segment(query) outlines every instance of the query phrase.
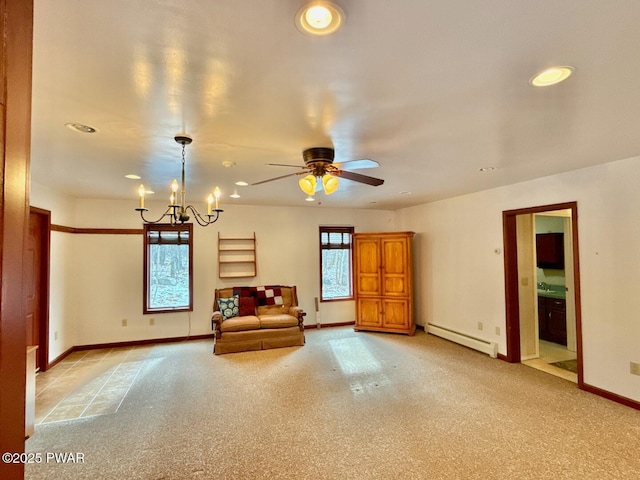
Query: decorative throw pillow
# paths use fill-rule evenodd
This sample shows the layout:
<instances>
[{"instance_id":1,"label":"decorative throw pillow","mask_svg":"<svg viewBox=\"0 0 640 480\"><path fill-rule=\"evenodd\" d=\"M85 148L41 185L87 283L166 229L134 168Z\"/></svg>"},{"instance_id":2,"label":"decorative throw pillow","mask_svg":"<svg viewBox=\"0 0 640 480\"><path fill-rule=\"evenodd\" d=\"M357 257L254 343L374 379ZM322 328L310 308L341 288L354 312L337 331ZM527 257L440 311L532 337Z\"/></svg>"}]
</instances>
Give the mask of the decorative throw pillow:
<instances>
[{"instance_id":1,"label":"decorative throw pillow","mask_svg":"<svg viewBox=\"0 0 640 480\"><path fill-rule=\"evenodd\" d=\"M228 298L218 298L218 305L219 309L223 316L223 320L225 320L238 316L239 310L239 298L237 294L232 297Z\"/></svg>"},{"instance_id":2,"label":"decorative throw pillow","mask_svg":"<svg viewBox=\"0 0 640 480\"><path fill-rule=\"evenodd\" d=\"M254 316L256 313L256 308L255 301L254 297L239 297L239 316Z\"/></svg>"}]
</instances>

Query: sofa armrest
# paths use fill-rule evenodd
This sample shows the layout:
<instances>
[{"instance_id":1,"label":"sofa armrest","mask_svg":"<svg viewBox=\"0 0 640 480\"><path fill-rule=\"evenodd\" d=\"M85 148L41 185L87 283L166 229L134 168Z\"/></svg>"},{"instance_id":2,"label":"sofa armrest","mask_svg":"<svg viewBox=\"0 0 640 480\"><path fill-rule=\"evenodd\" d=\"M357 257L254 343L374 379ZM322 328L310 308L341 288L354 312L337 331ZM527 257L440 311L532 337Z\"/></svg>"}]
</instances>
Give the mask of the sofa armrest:
<instances>
[{"instance_id":1,"label":"sofa armrest","mask_svg":"<svg viewBox=\"0 0 640 480\"><path fill-rule=\"evenodd\" d=\"M221 326L223 319L222 313L219 311L214 311L211 317L212 330L214 330L216 339L220 339L221 337Z\"/></svg>"},{"instance_id":2,"label":"sofa armrest","mask_svg":"<svg viewBox=\"0 0 640 480\"><path fill-rule=\"evenodd\" d=\"M291 306L289 309L289 314L297 318L298 320L298 325L301 331L305 328L303 324L304 320L304 316L306 316L306 312L304 312L302 308L298 306Z\"/></svg>"}]
</instances>

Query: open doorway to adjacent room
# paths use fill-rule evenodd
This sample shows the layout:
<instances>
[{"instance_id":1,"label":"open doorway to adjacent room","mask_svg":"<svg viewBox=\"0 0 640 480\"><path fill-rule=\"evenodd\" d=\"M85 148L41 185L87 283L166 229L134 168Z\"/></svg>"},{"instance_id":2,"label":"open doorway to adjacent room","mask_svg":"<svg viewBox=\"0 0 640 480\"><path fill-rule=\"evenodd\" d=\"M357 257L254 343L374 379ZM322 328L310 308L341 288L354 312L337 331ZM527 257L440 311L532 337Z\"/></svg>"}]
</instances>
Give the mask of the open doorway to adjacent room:
<instances>
[{"instance_id":1,"label":"open doorway to adjacent room","mask_svg":"<svg viewBox=\"0 0 640 480\"><path fill-rule=\"evenodd\" d=\"M503 212L505 252L505 281L507 312L507 361L519 362L580 384L582 380L582 365L577 220L577 204L573 202Z\"/></svg>"}]
</instances>

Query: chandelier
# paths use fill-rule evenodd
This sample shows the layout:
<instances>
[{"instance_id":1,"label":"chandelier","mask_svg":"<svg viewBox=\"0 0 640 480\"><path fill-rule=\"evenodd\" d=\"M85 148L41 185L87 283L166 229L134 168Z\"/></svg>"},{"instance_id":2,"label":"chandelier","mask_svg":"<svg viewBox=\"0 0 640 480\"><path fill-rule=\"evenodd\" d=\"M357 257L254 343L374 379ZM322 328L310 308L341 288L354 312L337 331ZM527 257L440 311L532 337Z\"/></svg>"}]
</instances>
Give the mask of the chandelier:
<instances>
[{"instance_id":1,"label":"chandelier","mask_svg":"<svg viewBox=\"0 0 640 480\"><path fill-rule=\"evenodd\" d=\"M219 207L220 189L215 187L213 194L209 194L207 201L207 215L200 214L194 206L185 204L185 147L192 142L192 138L186 135L178 135L173 138L178 144L182 145L182 159L181 182L180 186L175 178L171 184L171 192L170 203L164 213L155 221L147 220L143 214L149 210L144 207L144 200L146 191L144 185L140 185L138 192L140 201L139 207L134 210L141 212L139 213L144 223L154 224L159 223L167 216L170 224L184 223L190 220L189 211L200 226L206 226L214 223L218 220L220 212L224 212ZM180 200L178 204L178 191L180 187Z\"/></svg>"}]
</instances>

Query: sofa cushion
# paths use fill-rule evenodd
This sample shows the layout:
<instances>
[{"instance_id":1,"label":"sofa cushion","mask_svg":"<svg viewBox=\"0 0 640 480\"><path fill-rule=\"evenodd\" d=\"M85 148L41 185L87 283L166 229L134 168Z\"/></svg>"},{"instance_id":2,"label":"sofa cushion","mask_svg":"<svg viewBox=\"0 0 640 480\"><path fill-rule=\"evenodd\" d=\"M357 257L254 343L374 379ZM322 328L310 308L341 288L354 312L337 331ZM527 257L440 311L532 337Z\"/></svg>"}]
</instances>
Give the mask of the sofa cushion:
<instances>
[{"instance_id":1,"label":"sofa cushion","mask_svg":"<svg viewBox=\"0 0 640 480\"><path fill-rule=\"evenodd\" d=\"M255 299L252 297L239 297L239 316L249 316L247 315L256 316L256 308Z\"/></svg>"},{"instance_id":2,"label":"sofa cushion","mask_svg":"<svg viewBox=\"0 0 640 480\"><path fill-rule=\"evenodd\" d=\"M260 329L260 322L257 316L243 316L239 317L236 317L221 321L221 332L235 332L242 331L255 330Z\"/></svg>"},{"instance_id":3,"label":"sofa cushion","mask_svg":"<svg viewBox=\"0 0 640 480\"><path fill-rule=\"evenodd\" d=\"M218 298L218 303L219 309L223 316L223 321L238 316L239 312L239 298L237 294L233 296L228 298Z\"/></svg>"},{"instance_id":4,"label":"sofa cushion","mask_svg":"<svg viewBox=\"0 0 640 480\"><path fill-rule=\"evenodd\" d=\"M298 320L296 317L286 314L278 314L274 315L259 315L260 328L275 328L292 327L298 325Z\"/></svg>"}]
</instances>

